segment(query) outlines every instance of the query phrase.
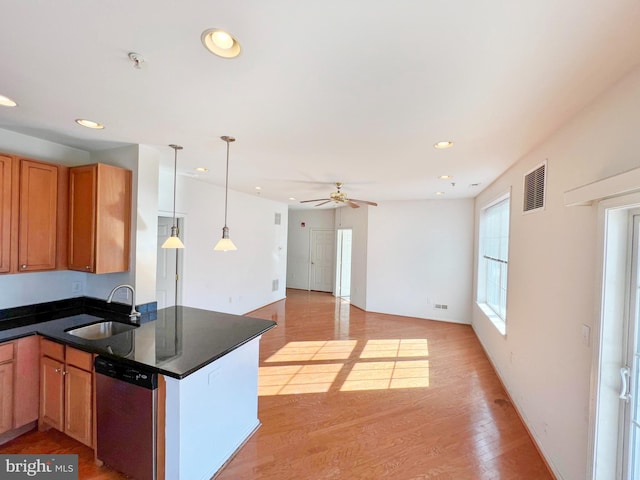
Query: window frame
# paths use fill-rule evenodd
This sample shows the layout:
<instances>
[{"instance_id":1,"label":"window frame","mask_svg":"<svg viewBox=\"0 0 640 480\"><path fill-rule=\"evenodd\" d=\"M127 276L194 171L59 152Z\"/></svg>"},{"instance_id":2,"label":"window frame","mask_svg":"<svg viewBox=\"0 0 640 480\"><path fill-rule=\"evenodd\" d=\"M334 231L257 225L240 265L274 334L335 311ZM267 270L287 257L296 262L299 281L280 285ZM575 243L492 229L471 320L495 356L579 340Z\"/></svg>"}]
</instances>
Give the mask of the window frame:
<instances>
[{"instance_id":1,"label":"window frame","mask_svg":"<svg viewBox=\"0 0 640 480\"><path fill-rule=\"evenodd\" d=\"M508 292L508 274L510 229L512 213L511 188L509 190L490 201L481 208L479 218L479 228L477 258L477 276L476 303L481 310L489 319L502 335L506 335L507 306ZM501 254L488 256L486 253L488 238L487 232L488 212L506 202L507 203L506 214L506 226L501 224L499 239L500 245L497 250L506 249ZM497 285L499 304L492 304L489 288L490 281L487 277L492 273L496 276L496 267L497 269L498 282L492 282ZM501 245L506 237L506 246ZM493 298L496 298L495 288ZM493 261L489 264L487 260Z\"/></svg>"}]
</instances>

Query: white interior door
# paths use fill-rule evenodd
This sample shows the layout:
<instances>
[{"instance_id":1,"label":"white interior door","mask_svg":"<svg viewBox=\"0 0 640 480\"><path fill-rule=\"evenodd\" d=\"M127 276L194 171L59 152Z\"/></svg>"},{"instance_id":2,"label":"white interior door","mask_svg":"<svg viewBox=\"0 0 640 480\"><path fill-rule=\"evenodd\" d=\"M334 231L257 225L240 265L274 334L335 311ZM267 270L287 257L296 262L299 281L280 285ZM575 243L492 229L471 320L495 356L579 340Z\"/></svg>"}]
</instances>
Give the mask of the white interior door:
<instances>
[{"instance_id":1,"label":"white interior door","mask_svg":"<svg viewBox=\"0 0 640 480\"><path fill-rule=\"evenodd\" d=\"M310 250L310 290L330 292L333 292L333 269L335 257L335 235L334 230L325 230L311 229Z\"/></svg>"},{"instance_id":2,"label":"white interior door","mask_svg":"<svg viewBox=\"0 0 640 480\"><path fill-rule=\"evenodd\" d=\"M170 234L173 220L168 217L158 217L157 259L156 286L156 297L158 305L158 309L179 304L179 283L180 279L179 272L181 249L163 249L161 246ZM181 219L177 219L179 228Z\"/></svg>"}]
</instances>

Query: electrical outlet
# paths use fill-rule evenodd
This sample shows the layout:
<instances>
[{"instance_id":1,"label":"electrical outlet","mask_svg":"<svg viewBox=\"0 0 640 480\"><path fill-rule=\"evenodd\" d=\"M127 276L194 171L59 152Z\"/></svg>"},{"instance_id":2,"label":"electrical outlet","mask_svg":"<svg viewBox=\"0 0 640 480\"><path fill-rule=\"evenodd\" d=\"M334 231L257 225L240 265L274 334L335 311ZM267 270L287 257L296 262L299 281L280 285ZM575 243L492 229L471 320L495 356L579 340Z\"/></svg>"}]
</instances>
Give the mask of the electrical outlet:
<instances>
[{"instance_id":1,"label":"electrical outlet","mask_svg":"<svg viewBox=\"0 0 640 480\"><path fill-rule=\"evenodd\" d=\"M82 292L82 285L80 281L73 281L72 283L71 290L72 294L77 294Z\"/></svg>"}]
</instances>

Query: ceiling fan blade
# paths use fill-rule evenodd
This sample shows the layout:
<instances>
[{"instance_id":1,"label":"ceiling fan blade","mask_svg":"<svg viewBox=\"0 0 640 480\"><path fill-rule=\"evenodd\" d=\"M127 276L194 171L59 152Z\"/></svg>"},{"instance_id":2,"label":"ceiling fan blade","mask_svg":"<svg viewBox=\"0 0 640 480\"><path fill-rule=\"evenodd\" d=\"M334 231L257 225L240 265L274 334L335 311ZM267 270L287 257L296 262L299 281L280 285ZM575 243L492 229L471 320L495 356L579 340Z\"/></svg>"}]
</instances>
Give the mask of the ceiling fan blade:
<instances>
[{"instance_id":1,"label":"ceiling fan blade","mask_svg":"<svg viewBox=\"0 0 640 480\"><path fill-rule=\"evenodd\" d=\"M318 199L310 200L300 201L300 203L318 202L319 201L331 201L331 199L328 199L324 198L322 199Z\"/></svg>"},{"instance_id":2,"label":"ceiling fan blade","mask_svg":"<svg viewBox=\"0 0 640 480\"><path fill-rule=\"evenodd\" d=\"M349 199L347 202L352 208L360 208L360 205L359 205L353 201Z\"/></svg>"},{"instance_id":3,"label":"ceiling fan blade","mask_svg":"<svg viewBox=\"0 0 640 480\"><path fill-rule=\"evenodd\" d=\"M316 205L314 206L316 207L321 206L327 203L331 202L331 200L325 200L327 201L323 201L323 202Z\"/></svg>"},{"instance_id":4,"label":"ceiling fan blade","mask_svg":"<svg viewBox=\"0 0 640 480\"><path fill-rule=\"evenodd\" d=\"M351 198L350 201L362 203L373 206L377 206L378 204L374 202L362 200L355 199Z\"/></svg>"}]
</instances>

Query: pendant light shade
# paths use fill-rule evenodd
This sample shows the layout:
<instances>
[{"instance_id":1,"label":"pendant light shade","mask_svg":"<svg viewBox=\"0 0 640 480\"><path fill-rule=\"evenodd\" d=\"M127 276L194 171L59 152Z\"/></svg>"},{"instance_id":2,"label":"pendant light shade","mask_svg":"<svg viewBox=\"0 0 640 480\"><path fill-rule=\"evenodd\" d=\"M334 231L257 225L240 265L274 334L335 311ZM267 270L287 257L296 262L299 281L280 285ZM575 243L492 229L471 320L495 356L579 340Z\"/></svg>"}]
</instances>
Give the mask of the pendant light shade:
<instances>
[{"instance_id":1,"label":"pendant light shade","mask_svg":"<svg viewBox=\"0 0 640 480\"><path fill-rule=\"evenodd\" d=\"M226 170L225 193L225 218L222 237L214 247L214 251L235 251L237 248L229 237L229 229L227 226L227 210L228 188L229 160L229 144L235 141L235 137L226 136L222 136L221 139L226 142L227 146L226 159Z\"/></svg>"},{"instance_id":2,"label":"pendant light shade","mask_svg":"<svg viewBox=\"0 0 640 480\"><path fill-rule=\"evenodd\" d=\"M170 249L183 249L184 245L178 236L178 229L176 221L175 207L176 203L176 188L177 166L177 151L183 149L182 146L171 144L170 147L174 149L174 174L173 197L173 221L171 229L171 234L163 244L161 248Z\"/></svg>"}]
</instances>

